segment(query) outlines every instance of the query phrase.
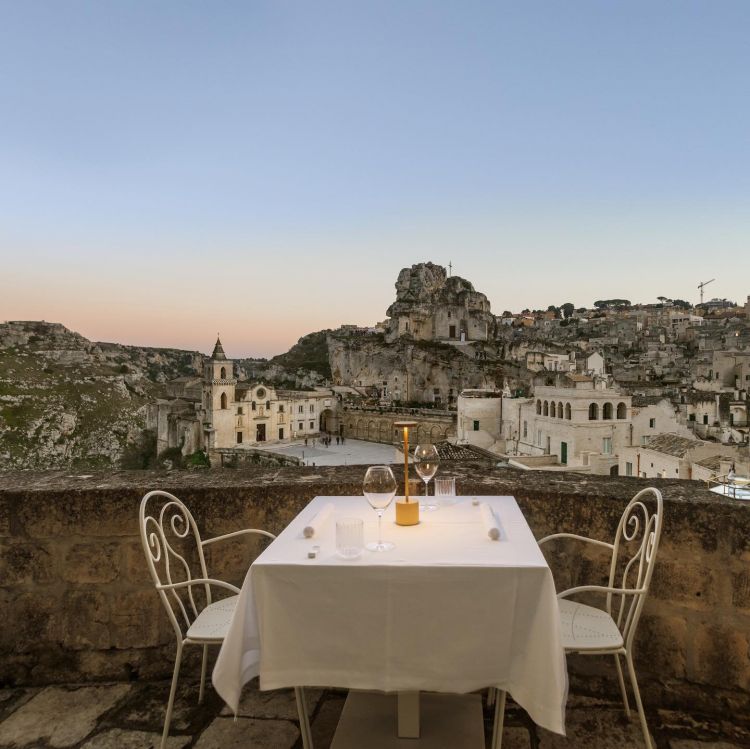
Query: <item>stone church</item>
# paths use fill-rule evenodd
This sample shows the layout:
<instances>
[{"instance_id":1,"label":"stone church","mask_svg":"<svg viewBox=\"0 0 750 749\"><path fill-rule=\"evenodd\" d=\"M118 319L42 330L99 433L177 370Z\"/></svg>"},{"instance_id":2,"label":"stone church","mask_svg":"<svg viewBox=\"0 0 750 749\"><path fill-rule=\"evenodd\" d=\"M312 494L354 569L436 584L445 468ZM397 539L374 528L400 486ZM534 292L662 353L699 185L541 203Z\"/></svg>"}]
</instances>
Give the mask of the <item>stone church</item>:
<instances>
[{"instance_id":1,"label":"stone church","mask_svg":"<svg viewBox=\"0 0 750 749\"><path fill-rule=\"evenodd\" d=\"M212 355L204 363L203 377L181 377L166 384L166 398L160 399L149 408L147 424L157 434L157 452L179 446L186 455L201 449L206 450L261 446L267 443L281 443L325 433L339 434L339 405L333 391L325 388L303 391L278 389L270 385L236 380L233 362L227 358L218 337Z\"/></svg>"}]
</instances>

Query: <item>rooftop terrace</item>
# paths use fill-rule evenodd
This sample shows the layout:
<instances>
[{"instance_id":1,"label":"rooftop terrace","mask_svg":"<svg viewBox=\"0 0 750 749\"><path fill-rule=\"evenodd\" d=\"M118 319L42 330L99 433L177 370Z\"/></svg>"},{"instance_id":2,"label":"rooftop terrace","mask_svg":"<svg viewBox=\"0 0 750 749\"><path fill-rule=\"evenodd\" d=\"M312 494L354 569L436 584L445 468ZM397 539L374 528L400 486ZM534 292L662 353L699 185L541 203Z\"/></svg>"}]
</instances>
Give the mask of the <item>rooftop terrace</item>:
<instances>
[{"instance_id":1,"label":"rooftop terrace","mask_svg":"<svg viewBox=\"0 0 750 749\"><path fill-rule=\"evenodd\" d=\"M149 747L155 742L160 729L173 660L173 636L148 577L138 535L137 508L142 494L155 487L172 491L189 504L206 536L257 526L278 533L315 494L360 494L363 466L232 471L152 473L124 472L78 476L60 472L0 474L0 597L3 616L0 643L0 749L27 747ZM659 749L682 749L750 747L750 504L713 495L696 482L658 480L666 501L664 529L652 590L636 640L636 664L651 728ZM537 537L563 529L610 540L624 505L644 484L637 479L502 469L479 463L451 466L461 494L514 494ZM266 694L249 687L238 723L227 716L212 689L204 706L197 706L197 662L189 658L184 666L171 747L301 747L291 692ZM505 747L642 747L637 721L627 724L617 698L617 681L608 658L570 658L569 738L554 737L530 726L524 712L509 709ZM601 581L605 572L602 557L560 549L549 559L559 587ZM328 745L345 695L324 689L312 694L316 748ZM239 583L259 548L243 541L208 560L213 575Z\"/></svg>"}]
</instances>

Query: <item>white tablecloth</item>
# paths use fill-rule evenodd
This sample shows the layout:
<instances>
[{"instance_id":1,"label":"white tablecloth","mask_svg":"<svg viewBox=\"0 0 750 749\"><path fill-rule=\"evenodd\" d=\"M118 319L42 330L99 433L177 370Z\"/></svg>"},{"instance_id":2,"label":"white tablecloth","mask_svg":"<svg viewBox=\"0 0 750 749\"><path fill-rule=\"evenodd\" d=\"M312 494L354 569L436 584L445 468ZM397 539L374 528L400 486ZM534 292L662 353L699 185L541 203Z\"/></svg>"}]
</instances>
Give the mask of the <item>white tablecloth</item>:
<instances>
[{"instance_id":1,"label":"white tablecloth","mask_svg":"<svg viewBox=\"0 0 750 749\"><path fill-rule=\"evenodd\" d=\"M418 527L395 526L393 504L383 515L383 537L397 545L389 552L367 552L355 561L342 560L335 554L335 520L340 517L361 517L365 522L365 542L377 539L377 516L362 497L316 497L254 562L245 578L238 605L213 673L213 686L235 712L244 683L259 674L261 690L299 686L331 686L391 692L413 690L464 693L494 685L508 691L538 725L563 734L567 676L554 583L550 570L513 496L479 498L492 506L503 528L500 541L489 540L478 507L468 498L434 512L423 512ZM305 540L302 529L328 501L336 508L321 534ZM315 560L306 556L314 544L321 547Z\"/></svg>"}]
</instances>

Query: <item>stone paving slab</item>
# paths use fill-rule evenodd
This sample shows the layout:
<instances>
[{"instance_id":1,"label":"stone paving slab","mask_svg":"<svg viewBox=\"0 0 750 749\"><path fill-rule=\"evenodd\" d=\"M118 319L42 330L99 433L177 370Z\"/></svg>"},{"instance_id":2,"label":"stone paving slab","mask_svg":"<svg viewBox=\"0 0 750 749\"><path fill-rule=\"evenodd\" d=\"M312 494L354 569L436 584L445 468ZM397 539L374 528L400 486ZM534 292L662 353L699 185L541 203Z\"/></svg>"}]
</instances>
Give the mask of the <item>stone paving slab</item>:
<instances>
[{"instance_id":1,"label":"stone paving slab","mask_svg":"<svg viewBox=\"0 0 750 749\"><path fill-rule=\"evenodd\" d=\"M0 725L0 748L36 747L43 741L55 749L61 749L74 746L84 739L96 728L98 720L126 696L132 687L127 684L110 686L98 686L74 688L58 687L47 687L13 712Z\"/></svg>"},{"instance_id":2,"label":"stone paving slab","mask_svg":"<svg viewBox=\"0 0 750 749\"><path fill-rule=\"evenodd\" d=\"M81 749L159 749L161 740L161 733L138 731L133 731L116 728L107 730L92 737L83 744ZM176 737L171 735L167 742L167 749L186 749L192 742L192 738L188 736Z\"/></svg>"},{"instance_id":3,"label":"stone paving slab","mask_svg":"<svg viewBox=\"0 0 750 749\"><path fill-rule=\"evenodd\" d=\"M669 745L670 749L744 749L741 745L723 742L704 742L700 741L679 739L677 740L670 741Z\"/></svg>"},{"instance_id":4,"label":"stone paving slab","mask_svg":"<svg viewBox=\"0 0 750 749\"><path fill-rule=\"evenodd\" d=\"M169 687L167 682L72 687L57 686L40 689L0 689L0 721L0 749L158 749ZM198 683L187 679L180 687L167 749L302 749L293 690L279 690L262 694L254 681L245 689L236 723L216 693L209 687L204 705L197 704ZM509 699L503 737L503 749L645 749L636 714L628 721L619 702L571 695L567 712L568 737L560 737L533 726L525 712ZM649 715L649 725L655 736L654 749L750 749L750 733L742 721L710 721L675 711L661 710ZM329 749L346 697L346 690L311 689L307 691L315 749ZM493 709L484 709L486 747L491 740Z\"/></svg>"},{"instance_id":5,"label":"stone paving slab","mask_svg":"<svg viewBox=\"0 0 750 749\"><path fill-rule=\"evenodd\" d=\"M112 724L132 729L152 730L163 725L170 686L169 682L156 682L136 685L127 699L123 701L118 709L112 716ZM185 681L178 682L170 730L179 733L194 733L219 714L223 703L213 689L207 688L203 706L198 704L199 683Z\"/></svg>"},{"instance_id":6,"label":"stone paving slab","mask_svg":"<svg viewBox=\"0 0 750 749\"><path fill-rule=\"evenodd\" d=\"M38 693L41 689L25 688L10 688L8 689L0 689L0 721L2 721L21 706L27 702Z\"/></svg>"},{"instance_id":7,"label":"stone paving slab","mask_svg":"<svg viewBox=\"0 0 750 749\"><path fill-rule=\"evenodd\" d=\"M314 747L323 749L329 747L332 741L346 698L346 694L342 693L337 693L327 696L318 709L317 713L313 714L313 719L311 723L311 728Z\"/></svg>"},{"instance_id":8,"label":"stone paving slab","mask_svg":"<svg viewBox=\"0 0 750 749\"><path fill-rule=\"evenodd\" d=\"M532 749L532 739L529 730L524 727L510 727L506 726L503 731L502 744L502 749ZM491 723L487 731L487 737L486 746L490 747L492 737L491 733L492 729Z\"/></svg>"},{"instance_id":9,"label":"stone paving slab","mask_svg":"<svg viewBox=\"0 0 750 749\"><path fill-rule=\"evenodd\" d=\"M539 740L539 749L576 749L587 746L594 746L598 749L642 749L645 745L641 728L637 716L633 714L632 719L628 722L623 710L599 709L580 709L568 710L566 714L566 736L560 736L540 728L536 729Z\"/></svg>"},{"instance_id":10,"label":"stone paving slab","mask_svg":"<svg viewBox=\"0 0 750 749\"><path fill-rule=\"evenodd\" d=\"M248 749L248 747L266 747L276 749L292 749L300 735L298 727L289 721L277 720L262 720L243 718L224 718L218 717L210 725L202 734L195 745L195 749Z\"/></svg>"},{"instance_id":11,"label":"stone paving slab","mask_svg":"<svg viewBox=\"0 0 750 749\"><path fill-rule=\"evenodd\" d=\"M750 725L747 720L750 716L750 711L745 718L744 725L732 720L732 716L728 711L726 719L720 720L713 718L702 718L672 710L658 710L658 724L654 726L661 732L672 736L672 742L687 741L698 742L698 746L708 746L713 739L709 737L720 737L723 742L731 747L739 746L744 747L750 746Z\"/></svg>"},{"instance_id":12,"label":"stone paving slab","mask_svg":"<svg viewBox=\"0 0 750 749\"><path fill-rule=\"evenodd\" d=\"M287 689L268 691L259 691L256 678L243 689L237 715L241 717L249 717L267 719L299 720L294 689ZM308 714L312 716L324 691L319 689L305 688L305 692ZM232 712L225 704L220 713L223 717L232 716Z\"/></svg>"}]
</instances>

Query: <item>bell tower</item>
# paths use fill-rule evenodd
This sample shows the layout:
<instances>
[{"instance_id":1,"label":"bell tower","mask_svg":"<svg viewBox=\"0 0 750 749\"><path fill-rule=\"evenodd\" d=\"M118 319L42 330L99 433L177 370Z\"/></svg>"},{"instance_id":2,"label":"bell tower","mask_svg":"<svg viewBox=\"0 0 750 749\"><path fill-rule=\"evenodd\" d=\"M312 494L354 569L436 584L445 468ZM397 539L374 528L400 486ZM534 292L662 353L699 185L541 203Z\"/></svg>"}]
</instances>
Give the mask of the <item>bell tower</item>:
<instances>
[{"instance_id":1,"label":"bell tower","mask_svg":"<svg viewBox=\"0 0 750 749\"><path fill-rule=\"evenodd\" d=\"M204 364L203 405L206 414L205 425L207 448L233 447L236 441L235 428L235 388L237 381L234 375L233 361L227 359L219 337L217 339L212 355Z\"/></svg>"}]
</instances>

